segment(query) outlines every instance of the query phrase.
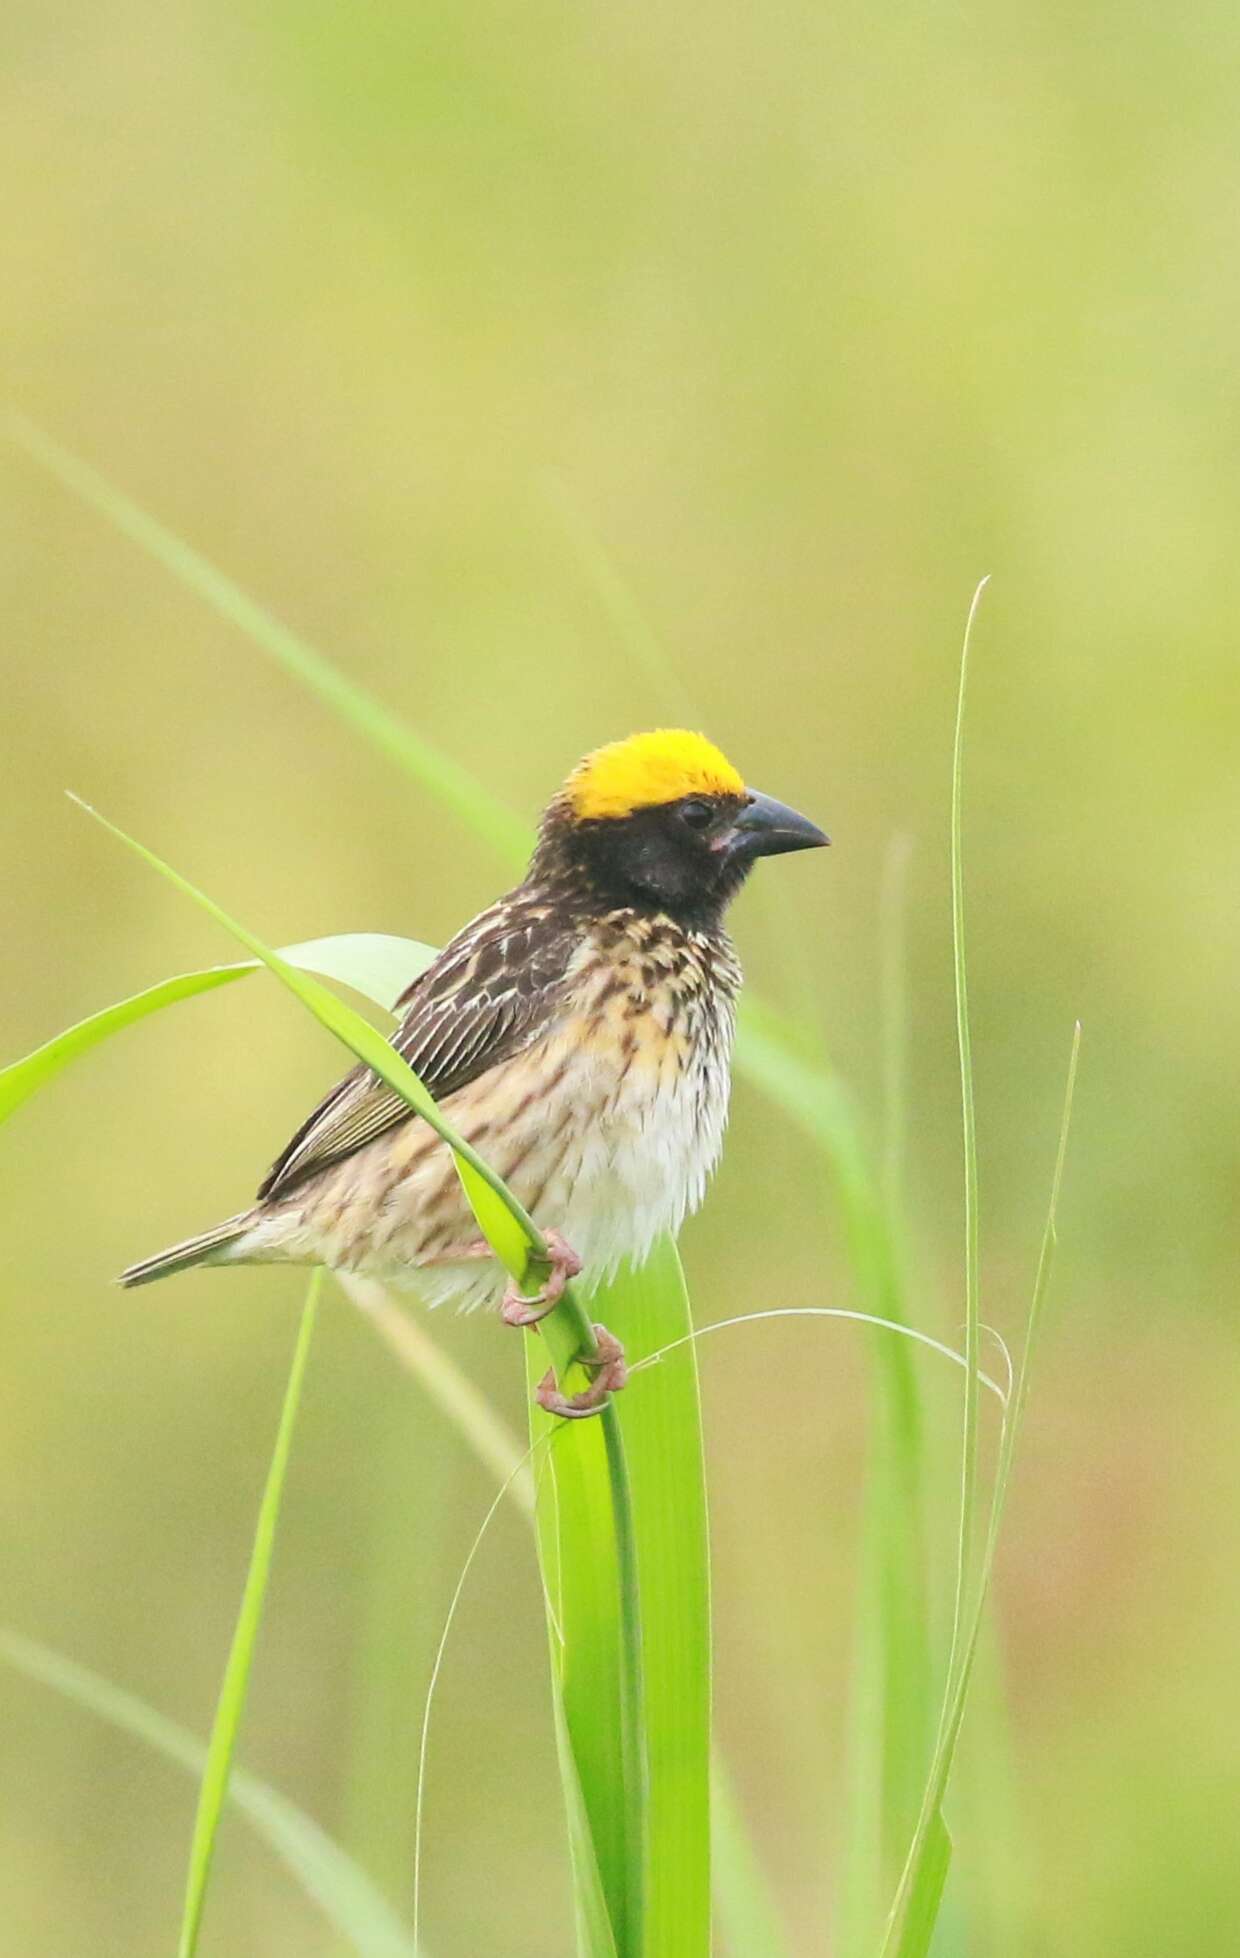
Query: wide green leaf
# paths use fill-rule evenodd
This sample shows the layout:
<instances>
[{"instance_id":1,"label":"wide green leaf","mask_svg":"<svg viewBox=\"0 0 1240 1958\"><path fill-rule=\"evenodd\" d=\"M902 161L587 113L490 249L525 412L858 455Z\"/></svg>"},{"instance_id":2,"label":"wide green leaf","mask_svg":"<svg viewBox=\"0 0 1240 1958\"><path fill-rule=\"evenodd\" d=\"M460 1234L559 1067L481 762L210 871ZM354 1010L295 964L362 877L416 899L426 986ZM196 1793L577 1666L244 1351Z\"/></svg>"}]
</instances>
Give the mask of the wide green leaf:
<instances>
[{"instance_id":1,"label":"wide green leaf","mask_svg":"<svg viewBox=\"0 0 1240 1958\"><path fill-rule=\"evenodd\" d=\"M447 1416L483 1466L505 1484L509 1498L533 1519L535 1475L523 1462L523 1450L504 1419L421 1324L372 1282L346 1277L340 1281L389 1346L400 1363ZM777 1906L740 1815L727 1771L716 1747L713 1753L710 1802L712 1888L720 1927L732 1958L789 1958ZM580 1783L556 1692L557 1728L575 1862L580 1866L593 1910L582 1936L582 1950L614 1951ZM648 1585L646 1543L639 1523L639 1550L643 1574L643 1609ZM553 1610L549 1620L558 1677L559 1623ZM644 1336L631 1347L636 1360L657 1349ZM691 1507L686 1503L685 1534L698 1531ZM644 1632L648 1652L656 1636L653 1619ZM652 1801L658 1802L658 1771L652 1773ZM608 1305L619 1323L622 1305ZM659 1745L651 1731L652 1762ZM551 1546L552 1557L558 1556L558 1535ZM550 1474L550 1464L538 1471L543 1480ZM695 1662L696 1656L689 1645L685 1660ZM651 1711L652 1731L661 1717ZM659 1689L650 1681L647 1699Z\"/></svg>"},{"instance_id":2,"label":"wide green leaf","mask_svg":"<svg viewBox=\"0 0 1240 1958\"><path fill-rule=\"evenodd\" d=\"M688 1296L675 1244L665 1238L639 1270L624 1270L595 1296L591 1308L621 1336L634 1359L684 1340L658 1366L642 1372L616 1404L630 1468L642 1607L643 1670L650 1783L646 1958L709 1958L711 1914L711 1635L708 1523L696 1349ZM561 1554L584 1554L586 1546L561 1543Z\"/></svg>"},{"instance_id":3,"label":"wide green leaf","mask_svg":"<svg viewBox=\"0 0 1240 1958\"><path fill-rule=\"evenodd\" d=\"M532 1398L544 1362L537 1343L526 1344L531 1434L535 1443L553 1442L537 1483L536 1522L547 1607L553 1686L582 1958L645 1958L647 1764L641 1726L641 1642L636 1616L636 1565L631 1543L617 1529L611 1490L615 1442L605 1418L557 1426Z\"/></svg>"},{"instance_id":4,"label":"wide green leaf","mask_svg":"<svg viewBox=\"0 0 1240 1958\"><path fill-rule=\"evenodd\" d=\"M632 1768L627 1710L607 1683L621 1678L616 1649L626 1627L616 1622L608 1602L626 1581L622 1548L610 1528L607 1506L607 1435L586 1423L559 1437L539 1486L538 1514L555 1690L588 1824L583 1832L573 1814L576 1790L569 1784L569 1824L579 1891L590 1892L596 1866L609 1917L606 1930L588 1919L578 1930L592 1958L609 1935L620 1958L710 1958L711 1635L707 1518L696 1361L687 1293L675 1246L664 1240L640 1270L626 1269L595 1293L591 1306L636 1359L669 1345L677 1348L658 1367L644 1371L615 1405L629 1470L641 1605L641 1667L645 1712L645 1760L639 1767L650 1789L643 1842L627 1794ZM534 1439L547 1433L546 1417L533 1408ZM642 1857L642 1892L634 1890L634 1859Z\"/></svg>"}]
</instances>

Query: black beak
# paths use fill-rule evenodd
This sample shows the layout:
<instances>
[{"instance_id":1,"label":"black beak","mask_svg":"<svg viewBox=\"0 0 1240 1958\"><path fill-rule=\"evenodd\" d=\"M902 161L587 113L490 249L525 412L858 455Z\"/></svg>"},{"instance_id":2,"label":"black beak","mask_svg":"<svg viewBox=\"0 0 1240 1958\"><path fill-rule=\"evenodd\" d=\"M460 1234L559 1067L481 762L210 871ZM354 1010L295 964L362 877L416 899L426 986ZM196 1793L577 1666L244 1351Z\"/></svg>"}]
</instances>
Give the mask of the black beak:
<instances>
[{"instance_id":1,"label":"black beak","mask_svg":"<svg viewBox=\"0 0 1240 1958\"><path fill-rule=\"evenodd\" d=\"M830 839L814 824L791 808L761 793L750 791L748 804L735 818L732 826L736 834L734 851L750 858L767 855L779 854L827 845Z\"/></svg>"}]
</instances>

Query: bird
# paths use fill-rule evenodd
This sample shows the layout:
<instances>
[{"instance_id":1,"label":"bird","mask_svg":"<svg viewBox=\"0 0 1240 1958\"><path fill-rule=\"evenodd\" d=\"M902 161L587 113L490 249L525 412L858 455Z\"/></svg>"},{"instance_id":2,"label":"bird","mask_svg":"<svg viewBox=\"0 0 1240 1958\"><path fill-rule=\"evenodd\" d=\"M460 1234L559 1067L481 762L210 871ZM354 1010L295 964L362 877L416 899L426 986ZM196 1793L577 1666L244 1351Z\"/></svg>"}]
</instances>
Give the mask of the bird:
<instances>
[{"instance_id":1,"label":"bird","mask_svg":"<svg viewBox=\"0 0 1240 1958\"><path fill-rule=\"evenodd\" d=\"M826 845L823 830L788 806L750 788L715 743L693 730L659 728L605 744L580 759L544 811L525 878L466 924L400 996L392 1042L462 1136L487 1160L540 1226L547 1246L547 1278L535 1294L521 1293L478 1233L445 1142L381 1078L359 1063L319 1102L266 1173L252 1206L211 1229L129 1267L119 1281L131 1288L198 1266L274 1263L320 1265L419 1292L426 1304L495 1305L510 1326L535 1326L579 1276L586 1297L626 1260L635 1267L700 1204L723 1148L741 967L724 916L758 858ZM549 1374L537 1394L549 1411L573 1418L595 1412L626 1378L623 1346L602 1326L588 1388L562 1395Z\"/></svg>"}]
</instances>

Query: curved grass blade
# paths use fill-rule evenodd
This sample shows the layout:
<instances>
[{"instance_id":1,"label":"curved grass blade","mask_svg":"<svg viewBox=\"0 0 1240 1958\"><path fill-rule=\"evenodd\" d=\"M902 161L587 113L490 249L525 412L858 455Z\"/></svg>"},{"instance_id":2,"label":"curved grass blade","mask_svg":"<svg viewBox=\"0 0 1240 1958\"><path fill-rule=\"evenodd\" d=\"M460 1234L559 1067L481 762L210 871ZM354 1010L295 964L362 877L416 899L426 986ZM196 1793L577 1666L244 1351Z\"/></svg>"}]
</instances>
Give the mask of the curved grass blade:
<instances>
[{"instance_id":1,"label":"curved grass blade","mask_svg":"<svg viewBox=\"0 0 1240 1958\"><path fill-rule=\"evenodd\" d=\"M926 1590L921 1396L908 1341L882 1339L877 1331L871 1346L873 1370L871 1433L863 1531L860 1610L850 1770L849 1828L841 1906L840 1943L844 1958L867 1958L919 1809L935 1713ZM816 1145L832 1174L854 1280L872 1318L907 1325L902 1264L894 1226L869 1158L854 1105L840 1078L802 1054L793 1028L767 1006L751 1000L738 1029L737 1062Z\"/></svg>"},{"instance_id":2,"label":"curved grass blade","mask_svg":"<svg viewBox=\"0 0 1240 1958\"><path fill-rule=\"evenodd\" d=\"M207 969L174 976L92 1014L0 1071L0 1121L5 1120L64 1068L114 1034L167 1006L235 981L255 966L234 965Z\"/></svg>"},{"instance_id":3,"label":"curved grass blade","mask_svg":"<svg viewBox=\"0 0 1240 1958\"><path fill-rule=\"evenodd\" d=\"M892 1909L879 1958L926 1958L945 1872L943 1838L946 1834L941 1811L960 1734L996 1552L1021 1419L1027 1401L1031 1362L1047 1293L1057 1239L1058 1214L1079 1059L1080 1024L1075 1029L1066 1082L1051 1192L1020 1363L1003 1428L976 1595L966 1628L956 1678L948 1685L941 1731L927 1784L923 1809Z\"/></svg>"},{"instance_id":4,"label":"curved grass blade","mask_svg":"<svg viewBox=\"0 0 1240 1958\"><path fill-rule=\"evenodd\" d=\"M961 1088L965 1218L965 1356L957 1562L950 1644L938 1733L918 1819L887 1922L879 1958L925 1958L936 1923L952 1848L942 1809L963 1717L1027 1378L1027 1362L1047 1283L1075 1080L1079 1035L1074 1040L1049 1209L1021 1368L1003 1428L980 1576L974 1583L980 1408L980 1274L976 1126L968 997L963 875L963 761L965 708L971 636L987 578L983 578L973 594L962 646L952 765L951 867L956 1016Z\"/></svg>"},{"instance_id":5,"label":"curved grass blade","mask_svg":"<svg viewBox=\"0 0 1240 1958\"><path fill-rule=\"evenodd\" d=\"M431 1715L435 1693L452 1629L471 1571L492 1523L509 1493L509 1487L526 1474L534 1451L532 1446L515 1464L497 1490L468 1550L451 1597L441 1634L436 1646L426 1691L418 1751L417 1786L413 1870L413 1923L415 1940L419 1939L422 1884L423 1827ZM551 1446L556 1438L554 1434L548 1439Z\"/></svg>"},{"instance_id":6,"label":"curved grass blade","mask_svg":"<svg viewBox=\"0 0 1240 1958\"><path fill-rule=\"evenodd\" d=\"M952 1682L960 1662L965 1614L969 1604L973 1564L979 1440L980 1272L977 1147L965 939L963 849L963 768L964 722L971 637L977 611L988 579L983 578L976 588L967 619L961 656L953 757L951 816L951 876L956 1013L961 1092L965 1229L965 1352L966 1356L957 1573L947 1674Z\"/></svg>"},{"instance_id":7,"label":"curved grass blade","mask_svg":"<svg viewBox=\"0 0 1240 1958\"><path fill-rule=\"evenodd\" d=\"M234 1764L227 1791L228 1802L243 1814L359 1958L419 1958L411 1933L361 1867L301 1808L263 1781ZM0 1659L28 1679L39 1682L198 1777L207 1761L207 1747L198 1737L133 1694L42 1643L0 1627Z\"/></svg>"},{"instance_id":8,"label":"curved grass blade","mask_svg":"<svg viewBox=\"0 0 1240 1958\"><path fill-rule=\"evenodd\" d=\"M104 516L229 619L422 784L434 792L509 862L518 862L529 848L530 832L465 771L435 750L332 666L322 655L255 603L211 563L98 474L24 418L10 418L8 433L27 455ZM742 1037L736 1062L822 1141L817 1112L807 1112L802 1097L789 1090L789 1077L811 1073L820 1101L828 1104L835 1096L834 1079L821 1067L808 1071L773 1025L766 1028L764 1048L752 1039L753 1007L742 1002ZM856 1166L845 1152L831 1157L843 1182L849 1183ZM894 1358L897 1397L907 1406L908 1384L898 1373L903 1359ZM895 1308L899 1300L877 1292L875 1303ZM551 1344L560 1344L555 1326L548 1325Z\"/></svg>"},{"instance_id":9,"label":"curved grass blade","mask_svg":"<svg viewBox=\"0 0 1240 1958\"><path fill-rule=\"evenodd\" d=\"M452 1148L463 1186L482 1231L507 1269L524 1281L528 1263L544 1248L539 1233L496 1175L441 1114L425 1087L387 1040L365 1020L310 975L297 969L224 912L217 904L156 855L75 796L84 811L205 910L258 959L353 1053L399 1094ZM586 1324L578 1306L575 1313Z\"/></svg>"},{"instance_id":10,"label":"curved grass blade","mask_svg":"<svg viewBox=\"0 0 1240 1958\"><path fill-rule=\"evenodd\" d=\"M0 1123L62 1070L117 1032L170 1005L234 982L261 968L261 961L252 960L178 975L94 1013L0 1071ZM433 949L415 941L372 932L335 936L284 947L279 955L290 965L321 973L388 1009L403 989L435 956Z\"/></svg>"},{"instance_id":11,"label":"curved grass blade","mask_svg":"<svg viewBox=\"0 0 1240 1958\"><path fill-rule=\"evenodd\" d=\"M28 457L151 556L392 759L427 787L477 834L507 858L519 860L525 849L525 827L471 773L432 745L319 654L306 640L283 624L200 553L26 417L11 412L4 418L3 431Z\"/></svg>"},{"instance_id":12,"label":"curved grass blade","mask_svg":"<svg viewBox=\"0 0 1240 1958\"><path fill-rule=\"evenodd\" d=\"M608 1905L632 1942L617 1946L622 1958L639 1958L646 1882L646 1781L640 1609L632 1506L623 1441L614 1404L607 1404L596 1420L575 1424L574 1433L589 1438L566 1446L565 1455L586 1465L580 1488L591 1512L610 1533L616 1556L602 1611L612 1633L610 1674L594 1678L596 1705L609 1700L615 1711L625 1828L625 1860ZM387 1040L360 1015L307 974L290 965L156 855L83 803L94 819L205 910L269 968L312 1014L428 1122L453 1151L457 1171L479 1227L497 1256L526 1291L539 1281L547 1265L545 1240L524 1209L493 1170L448 1122L425 1087ZM598 1352L593 1327L571 1285L540 1327L557 1379L573 1388L582 1375L577 1359ZM583 1785L589 1790L591 1777L578 1756ZM578 1736L570 1723L569 1734L576 1752Z\"/></svg>"},{"instance_id":13,"label":"curved grass blade","mask_svg":"<svg viewBox=\"0 0 1240 1958\"><path fill-rule=\"evenodd\" d=\"M533 829L493 796L482 780L425 741L404 720L351 681L332 662L258 604L202 554L26 417L10 413L2 424L7 437L32 460L198 594L346 720L411 777L440 798L477 837L491 844L510 867L523 865L533 843ZM813 1134L824 1140L822 1110L836 1101L840 1090L833 1074L797 1053L777 1015L766 1014L748 994L741 1002L737 1064ZM810 1097L797 1092L789 1074L803 1076ZM816 1110L808 1104L817 1098L823 1106Z\"/></svg>"},{"instance_id":14,"label":"curved grass blade","mask_svg":"<svg viewBox=\"0 0 1240 1958\"><path fill-rule=\"evenodd\" d=\"M258 1517L251 1559L210 1736L191 1845L178 1958L195 1958L219 1821L226 1798L236 1742L243 1713L263 1609L294 1425L315 1321L322 1274L316 1271L310 1280L269 1470Z\"/></svg>"},{"instance_id":15,"label":"curved grass blade","mask_svg":"<svg viewBox=\"0 0 1240 1958\"><path fill-rule=\"evenodd\" d=\"M951 883L957 1040L960 1065L965 1219L965 1381L963 1397L961 1469L956 1574L945 1687L928 1787L934 1782L959 1668L970 1599L976 1505L980 1407L980 1281L977 1154L964 918L963 841L963 748L969 653L974 622L987 579L981 579L973 594L962 643L953 745L951 816ZM938 1912L951 1854L950 1838L939 1809L942 1795L932 1803L924 1792L908 1861L904 1866L883 1946L885 1953L911 1861L916 1863L918 1873L903 1907L912 1950L923 1933L928 1944Z\"/></svg>"}]
</instances>

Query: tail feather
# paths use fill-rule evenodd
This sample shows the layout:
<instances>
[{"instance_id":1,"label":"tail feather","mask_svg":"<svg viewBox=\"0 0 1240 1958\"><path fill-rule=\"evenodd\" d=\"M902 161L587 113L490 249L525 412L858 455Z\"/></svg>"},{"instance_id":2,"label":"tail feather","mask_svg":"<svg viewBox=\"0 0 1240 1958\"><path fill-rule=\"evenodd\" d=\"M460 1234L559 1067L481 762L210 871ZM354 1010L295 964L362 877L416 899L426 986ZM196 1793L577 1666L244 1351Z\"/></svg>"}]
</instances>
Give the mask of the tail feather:
<instances>
[{"instance_id":1,"label":"tail feather","mask_svg":"<svg viewBox=\"0 0 1240 1958\"><path fill-rule=\"evenodd\" d=\"M234 1217L199 1235L176 1244L161 1252L136 1263L121 1273L118 1283L127 1288L136 1287L206 1263L216 1262L216 1254L239 1240L251 1226L252 1216L247 1212Z\"/></svg>"}]
</instances>

